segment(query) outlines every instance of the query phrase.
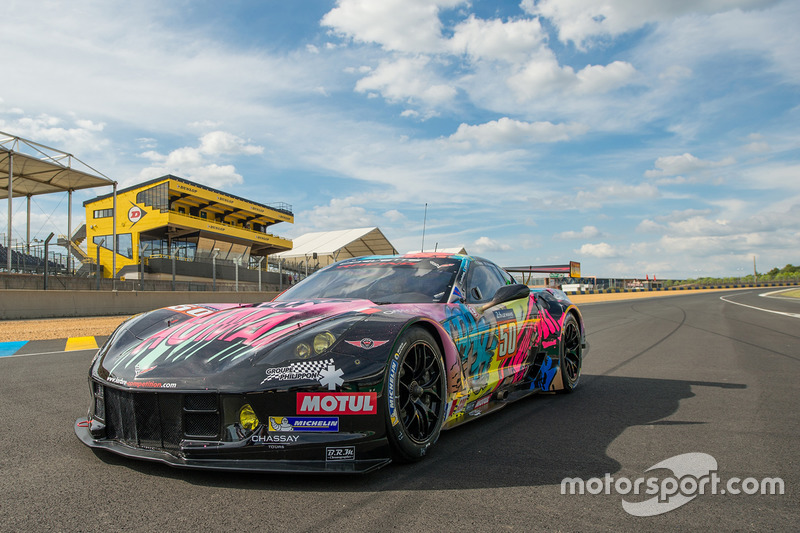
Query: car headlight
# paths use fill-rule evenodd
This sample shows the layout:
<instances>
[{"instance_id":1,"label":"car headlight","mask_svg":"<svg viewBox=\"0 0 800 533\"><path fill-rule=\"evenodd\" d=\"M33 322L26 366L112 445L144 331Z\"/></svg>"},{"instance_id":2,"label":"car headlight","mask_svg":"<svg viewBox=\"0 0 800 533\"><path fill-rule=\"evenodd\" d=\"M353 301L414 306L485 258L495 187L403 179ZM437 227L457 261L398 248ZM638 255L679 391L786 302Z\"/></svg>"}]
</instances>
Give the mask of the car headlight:
<instances>
[{"instance_id":1,"label":"car headlight","mask_svg":"<svg viewBox=\"0 0 800 533\"><path fill-rule=\"evenodd\" d=\"M336 337L329 331L325 331L315 336L313 342L313 348L316 355L320 355L329 349L336 341Z\"/></svg>"},{"instance_id":2,"label":"car headlight","mask_svg":"<svg viewBox=\"0 0 800 533\"><path fill-rule=\"evenodd\" d=\"M292 360L313 358L323 355L334 347L339 339L354 323L364 318L353 316L336 319L301 329L298 333L287 339L273 349L261 362L270 365L284 364Z\"/></svg>"},{"instance_id":3,"label":"car headlight","mask_svg":"<svg viewBox=\"0 0 800 533\"><path fill-rule=\"evenodd\" d=\"M336 336L329 331L324 331L315 335L310 343L306 342L301 342L296 345L295 350L295 355L301 359L305 359L313 355L320 355L327 351L336 341Z\"/></svg>"},{"instance_id":4,"label":"car headlight","mask_svg":"<svg viewBox=\"0 0 800 533\"><path fill-rule=\"evenodd\" d=\"M249 404L245 404L239 411L239 421L242 427L247 430L252 431L256 429L260 423L259 419L253 409Z\"/></svg>"}]
</instances>

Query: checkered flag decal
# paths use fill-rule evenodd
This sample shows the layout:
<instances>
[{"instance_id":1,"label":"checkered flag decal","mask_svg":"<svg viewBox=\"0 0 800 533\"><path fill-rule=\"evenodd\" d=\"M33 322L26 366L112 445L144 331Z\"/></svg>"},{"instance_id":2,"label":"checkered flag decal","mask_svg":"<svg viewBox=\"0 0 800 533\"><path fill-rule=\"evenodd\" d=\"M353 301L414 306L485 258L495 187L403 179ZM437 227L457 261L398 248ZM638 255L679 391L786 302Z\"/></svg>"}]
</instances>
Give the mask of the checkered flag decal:
<instances>
[{"instance_id":1,"label":"checkered flag decal","mask_svg":"<svg viewBox=\"0 0 800 533\"><path fill-rule=\"evenodd\" d=\"M289 367L291 373L318 373L326 369L330 365L334 365L334 359L328 359L330 360L318 361L307 361L291 363Z\"/></svg>"}]
</instances>

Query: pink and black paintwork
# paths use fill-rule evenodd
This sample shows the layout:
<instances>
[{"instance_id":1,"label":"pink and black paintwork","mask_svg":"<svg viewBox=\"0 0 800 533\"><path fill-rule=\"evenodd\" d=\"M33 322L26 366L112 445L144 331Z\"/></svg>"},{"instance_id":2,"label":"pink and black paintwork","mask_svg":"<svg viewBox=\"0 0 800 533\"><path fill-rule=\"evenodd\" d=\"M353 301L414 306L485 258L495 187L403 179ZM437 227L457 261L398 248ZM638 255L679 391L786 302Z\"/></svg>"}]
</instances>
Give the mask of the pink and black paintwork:
<instances>
[{"instance_id":1,"label":"pink and black paintwork","mask_svg":"<svg viewBox=\"0 0 800 533\"><path fill-rule=\"evenodd\" d=\"M250 305L210 304L172 306L133 317L117 329L99 351L92 364L89 379L91 402L88 414L75 422L76 435L87 445L131 457L164 462L174 466L218 469L308 472L365 472L387 464L393 457L410 460L426 455L442 431L502 408L506 403L539 391L570 391L577 385L582 357L587 349L582 318L577 308L560 291L528 289L485 258L439 254L411 254L403 256L378 256L350 259L331 265L268 303ZM254 428L244 428L239 418L243 406L251 407L261 424ZM326 341L321 352L314 343L321 338Z\"/></svg>"}]
</instances>

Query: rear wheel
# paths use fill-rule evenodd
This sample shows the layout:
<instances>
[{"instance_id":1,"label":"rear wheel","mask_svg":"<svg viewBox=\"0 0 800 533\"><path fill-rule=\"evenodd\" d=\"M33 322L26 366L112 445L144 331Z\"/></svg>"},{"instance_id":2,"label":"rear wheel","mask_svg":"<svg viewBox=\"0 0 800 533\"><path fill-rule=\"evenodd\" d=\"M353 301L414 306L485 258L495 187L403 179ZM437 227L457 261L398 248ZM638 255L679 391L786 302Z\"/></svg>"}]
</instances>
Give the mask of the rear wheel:
<instances>
[{"instance_id":1,"label":"rear wheel","mask_svg":"<svg viewBox=\"0 0 800 533\"><path fill-rule=\"evenodd\" d=\"M438 345L430 334L422 328L412 327L403 334L397 344L397 349L390 360L386 375L387 421L388 436L396 459L409 462L421 459L427 454L428 448L437 441L444 421L446 397L446 378L443 360Z\"/></svg>"},{"instance_id":2,"label":"rear wheel","mask_svg":"<svg viewBox=\"0 0 800 533\"><path fill-rule=\"evenodd\" d=\"M581 372L583 353L583 345L581 341L581 335L580 326L574 315L571 314L566 317L563 328L561 346L560 368L562 376L563 387L563 392L567 393L571 392L577 387Z\"/></svg>"}]
</instances>

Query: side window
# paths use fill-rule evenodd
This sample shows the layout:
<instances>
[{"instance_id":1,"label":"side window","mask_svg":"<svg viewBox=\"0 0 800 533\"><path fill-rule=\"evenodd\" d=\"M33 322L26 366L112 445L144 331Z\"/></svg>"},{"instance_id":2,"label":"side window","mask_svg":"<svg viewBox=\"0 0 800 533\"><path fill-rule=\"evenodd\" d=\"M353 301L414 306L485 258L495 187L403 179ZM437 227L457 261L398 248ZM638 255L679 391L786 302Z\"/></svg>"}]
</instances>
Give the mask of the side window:
<instances>
[{"instance_id":1,"label":"side window","mask_svg":"<svg viewBox=\"0 0 800 533\"><path fill-rule=\"evenodd\" d=\"M504 270L493 267L497 272L499 276L503 281L503 285L509 285L517 283L513 276Z\"/></svg>"},{"instance_id":2,"label":"side window","mask_svg":"<svg viewBox=\"0 0 800 533\"><path fill-rule=\"evenodd\" d=\"M470 270L467 284L468 288L467 303L479 303L488 302L494 295L498 289L506 284L506 280L501 277L500 273L490 266L481 262L475 262Z\"/></svg>"}]
</instances>

